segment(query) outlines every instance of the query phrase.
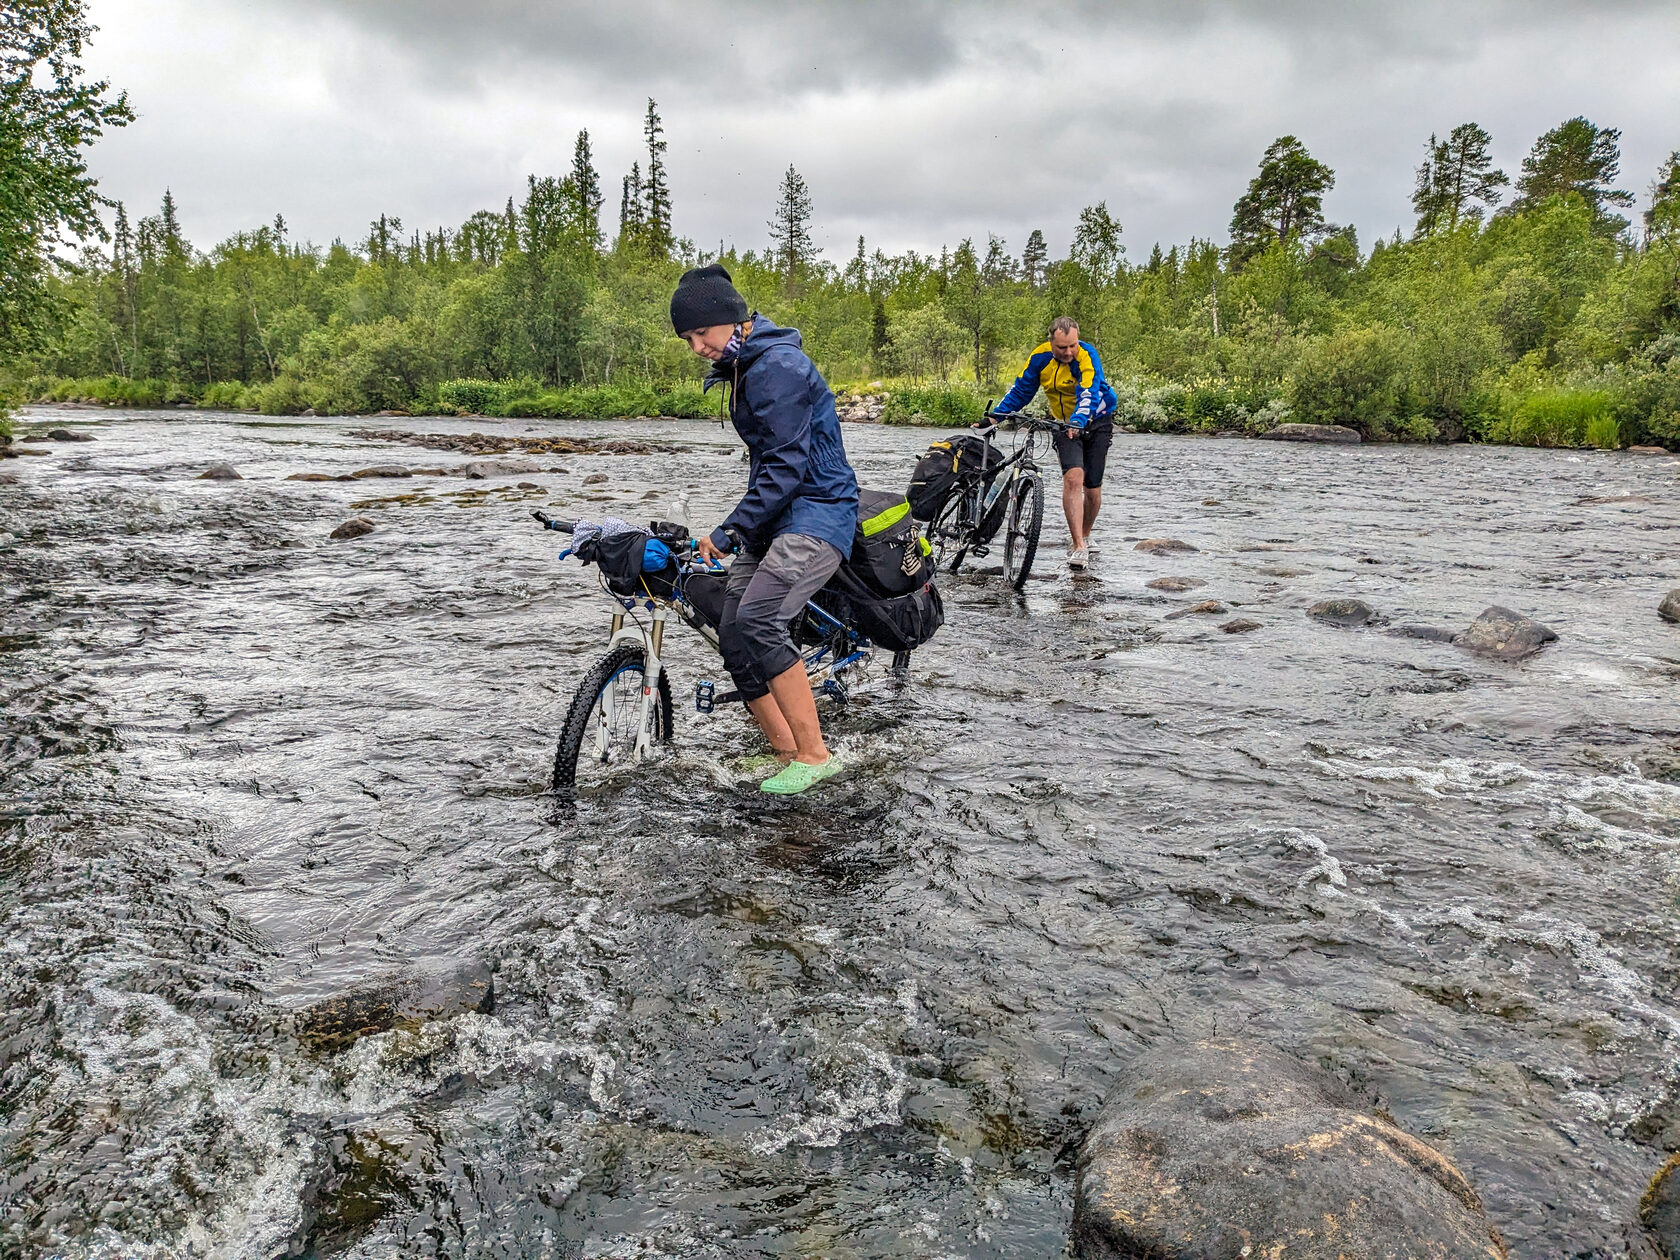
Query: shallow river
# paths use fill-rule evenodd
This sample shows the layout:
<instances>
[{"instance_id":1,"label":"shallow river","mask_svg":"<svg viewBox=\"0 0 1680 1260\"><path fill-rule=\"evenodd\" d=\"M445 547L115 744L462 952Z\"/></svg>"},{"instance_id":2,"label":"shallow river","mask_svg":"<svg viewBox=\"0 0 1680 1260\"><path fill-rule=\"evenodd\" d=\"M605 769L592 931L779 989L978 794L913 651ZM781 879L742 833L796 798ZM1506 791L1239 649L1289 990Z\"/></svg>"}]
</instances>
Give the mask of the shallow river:
<instances>
[{"instance_id":1,"label":"shallow river","mask_svg":"<svg viewBox=\"0 0 1680 1260\"><path fill-rule=\"evenodd\" d=\"M299 482L286 475L389 463L458 468L465 456L348 437L358 423L197 414L34 412L25 427L67 422L98 439L0 465L0 663L0 1251L9 1256L1059 1256L1066 1245L1076 1144L1139 1046L1219 1032L1265 1039L1341 1074L1465 1170L1518 1258L1613 1255L1647 1179L1680 1140L1680 633L1654 607L1680 580L1680 460L1510 449L1330 448L1137 436L1117 440L1091 580L1069 580L1053 503L1041 572L1020 600L985 573L943 581L948 624L914 659L906 693L855 703L833 723L851 772L806 798L770 802L714 768L753 749L737 710L699 717L684 698L719 667L686 629L672 646L679 710L675 749L568 814L543 792L570 687L604 639L609 605L528 509L645 518L684 499L693 526L715 523L745 476L734 437L714 424L376 421L417 431L649 437L663 454L541 457L538 477ZM323 1053L298 1042L291 1013L372 980L474 963L494 968L495 1007ZM1450 645L1313 623L1304 608L1337 594L1363 597L1391 620L1461 627L1490 603L1539 617L1562 637L1526 664L1489 663ZM866 485L900 485L928 433L849 426L846 440ZM1220 617L1165 615L1211 596L1262 628L1224 635ZM1198 553L1152 557L1133 540L1185 538ZM350 542L326 534L358 511L379 528ZM1144 586L1165 574L1206 580L1182 595ZM194 479L225 459L244 481Z\"/></svg>"}]
</instances>

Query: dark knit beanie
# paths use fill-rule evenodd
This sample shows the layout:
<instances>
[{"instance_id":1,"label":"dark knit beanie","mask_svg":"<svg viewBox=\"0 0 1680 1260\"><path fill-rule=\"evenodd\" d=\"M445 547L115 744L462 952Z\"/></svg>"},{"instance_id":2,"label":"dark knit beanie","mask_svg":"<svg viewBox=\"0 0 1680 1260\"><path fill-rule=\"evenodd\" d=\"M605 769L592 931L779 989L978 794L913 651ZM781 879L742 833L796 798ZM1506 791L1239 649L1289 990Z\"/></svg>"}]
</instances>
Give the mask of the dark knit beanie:
<instances>
[{"instance_id":1,"label":"dark knit beanie","mask_svg":"<svg viewBox=\"0 0 1680 1260\"><path fill-rule=\"evenodd\" d=\"M712 326L740 323L748 317L748 305L732 284L730 274L720 265L714 264L689 270L683 274L671 299L670 312L675 332L682 335L693 330Z\"/></svg>"}]
</instances>

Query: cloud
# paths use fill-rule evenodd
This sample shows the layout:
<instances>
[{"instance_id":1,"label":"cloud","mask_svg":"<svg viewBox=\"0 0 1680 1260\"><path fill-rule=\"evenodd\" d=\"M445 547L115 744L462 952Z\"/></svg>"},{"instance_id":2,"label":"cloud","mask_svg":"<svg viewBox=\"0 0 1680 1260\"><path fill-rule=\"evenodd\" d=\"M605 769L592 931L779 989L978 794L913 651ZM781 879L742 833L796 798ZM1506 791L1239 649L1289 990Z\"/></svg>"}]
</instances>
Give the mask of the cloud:
<instances>
[{"instance_id":1,"label":"cloud","mask_svg":"<svg viewBox=\"0 0 1680 1260\"><path fill-rule=\"evenodd\" d=\"M445 0L94 0L93 68L130 90L142 119L95 150L92 166L110 193L149 209L170 184L200 245L283 212L298 231L319 241L359 235L379 212L398 213L410 227L451 225L522 190L526 173L564 172L577 129L589 128L608 191L641 153L641 114L655 96L665 119L678 231L701 242L761 246L777 183L791 162L815 195L819 241L838 259L862 233L874 247L923 249L997 232L1017 249L1034 226L1064 249L1081 206L1106 199L1137 255L1157 239L1222 238L1230 210L1271 138L1293 132L1339 174L1325 211L1370 238L1408 223L1412 173L1428 135L1473 118L1494 132L1496 156L1513 175L1534 135L1576 112L1623 130L1625 184L1640 189L1680 135L1680 34L1670 2L1603 5L1560 0L1348 5L1344 0L1011 3L857 0L843 4L622 0L617 5Z\"/></svg>"}]
</instances>

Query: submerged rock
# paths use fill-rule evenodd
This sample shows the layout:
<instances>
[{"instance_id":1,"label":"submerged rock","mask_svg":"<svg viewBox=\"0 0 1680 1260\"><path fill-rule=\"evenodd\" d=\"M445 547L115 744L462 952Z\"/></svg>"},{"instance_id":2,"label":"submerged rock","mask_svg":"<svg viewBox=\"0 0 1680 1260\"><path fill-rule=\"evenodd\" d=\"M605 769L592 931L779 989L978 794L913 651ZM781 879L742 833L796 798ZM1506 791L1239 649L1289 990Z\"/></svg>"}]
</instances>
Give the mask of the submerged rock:
<instances>
[{"instance_id":1,"label":"submerged rock","mask_svg":"<svg viewBox=\"0 0 1680 1260\"><path fill-rule=\"evenodd\" d=\"M348 476L344 476L313 472L293 473L285 479L309 482L326 482L353 479Z\"/></svg>"},{"instance_id":2,"label":"submerged rock","mask_svg":"<svg viewBox=\"0 0 1680 1260\"><path fill-rule=\"evenodd\" d=\"M1237 1260L1241 1257L1284 1257L1294 1260L1429 1256L1434 1260L1506 1260L1505 1247L1487 1221L1475 1190L1442 1154L1390 1123L1359 1110L1340 1081L1269 1046L1231 1039L1154 1047L1129 1064L1081 1151L1073 1223L1073 1254L1083 1260Z\"/></svg>"},{"instance_id":3,"label":"submerged rock","mask_svg":"<svg viewBox=\"0 0 1680 1260\"><path fill-rule=\"evenodd\" d=\"M608 475L604 473L593 473L586 476L581 483L585 486L603 484L607 483L610 479Z\"/></svg>"},{"instance_id":4,"label":"submerged rock","mask_svg":"<svg viewBox=\"0 0 1680 1260\"><path fill-rule=\"evenodd\" d=\"M223 462L215 464L199 475L199 479L230 480L242 480L242 476L235 470L231 464Z\"/></svg>"},{"instance_id":5,"label":"submerged rock","mask_svg":"<svg viewBox=\"0 0 1680 1260\"><path fill-rule=\"evenodd\" d=\"M1503 607L1491 606L1478 615L1469 628L1451 640L1457 645L1479 654L1509 661L1521 660L1537 652L1546 643L1557 640L1557 634L1546 626Z\"/></svg>"},{"instance_id":6,"label":"submerged rock","mask_svg":"<svg viewBox=\"0 0 1680 1260\"><path fill-rule=\"evenodd\" d=\"M349 475L354 479L383 478L406 478L412 475L411 471L407 467L398 465L380 465L358 470Z\"/></svg>"},{"instance_id":7,"label":"submerged rock","mask_svg":"<svg viewBox=\"0 0 1680 1260\"><path fill-rule=\"evenodd\" d=\"M1374 620L1376 615L1373 609L1361 600L1346 598L1336 598L1315 603L1307 611L1309 616L1319 621L1345 628L1353 628L1365 625Z\"/></svg>"},{"instance_id":8,"label":"submerged rock","mask_svg":"<svg viewBox=\"0 0 1680 1260\"><path fill-rule=\"evenodd\" d=\"M468 479L484 479L513 476L526 476L539 473L543 470L536 464L528 461L508 460L485 460L469 462L461 470Z\"/></svg>"},{"instance_id":9,"label":"submerged rock","mask_svg":"<svg viewBox=\"0 0 1680 1260\"><path fill-rule=\"evenodd\" d=\"M491 1013L494 1005L493 977L487 965L473 962L454 971L394 979L365 987L306 1008L294 1016L294 1028L299 1041L315 1051L332 1052L345 1048L364 1036L400 1028L416 1028L423 1023L469 1012Z\"/></svg>"},{"instance_id":10,"label":"submerged rock","mask_svg":"<svg viewBox=\"0 0 1680 1260\"><path fill-rule=\"evenodd\" d=\"M1668 593L1658 607L1658 613L1664 620L1675 623L1680 623L1680 587Z\"/></svg>"},{"instance_id":11,"label":"submerged rock","mask_svg":"<svg viewBox=\"0 0 1680 1260\"><path fill-rule=\"evenodd\" d=\"M1154 554L1177 552L1198 552L1198 548L1182 540L1167 538L1154 538L1138 541L1133 550Z\"/></svg>"},{"instance_id":12,"label":"submerged rock","mask_svg":"<svg viewBox=\"0 0 1680 1260\"><path fill-rule=\"evenodd\" d=\"M1205 581L1197 578L1176 576L1159 578L1145 583L1146 587L1159 590L1178 592L1196 589L1206 585Z\"/></svg>"},{"instance_id":13,"label":"submerged rock","mask_svg":"<svg viewBox=\"0 0 1680 1260\"><path fill-rule=\"evenodd\" d=\"M91 442L96 440L92 435L60 428L56 428L46 432L45 437L49 440L67 442Z\"/></svg>"},{"instance_id":14,"label":"submerged rock","mask_svg":"<svg viewBox=\"0 0 1680 1260\"><path fill-rule=\"evenodd\" d=\"M347 520L339 525L331 532L330 537L335 540L342 540L356 538L373 531L375 527L374 522L364 517L355 517Z\"/></svg>"},{"instance_id":15,"label":"submerged rock","mask_svg":"<svg viewBox=\"0 0 1680 1260\"><path fill-rule=\"evenodd\" d=\"M1397 636L1434 642L1451 643L1457 636L1457 632L1449 628L1429 626L1418 624L1404 624L1394 628L1392 633Z\"/></svg>"},{"instance_id":16,"label":"submerged rock","mask_svg":"<svg viewBox=\"0 0 1680 1260\"><path fill-rule=\"evenodd\" d=\"M1317 424L1291 422L1279 425L1259 436L1263 439L1270 440L1346 444L1357 444L1363 441L1358 431L1341 425Z\"/></svg>"},{"instance_id":17,"label":"submerged rock","mask_svg":"<svg viewBox=\"0 0 1680 1260\"><path fill-rule=\"evenodd\" d=\"M1222 624L1219 628L1222 633L1229 634L1247 633L1262 628L1262 624L1248 619L1238 618Z\"/></svg>"},{"instance_id":18,"label":"submerged rock","mask_svg":"<svg viewBox=\"0 0 1680 1260\"><path fill-rule=\"evenodd\" d=\"M1216 600L1206 600L1191 606L1167 614L1165 619L1170 620L1179 619L1187 616L1201 614L1223 614L1228 611L1224 604Z\"/></svg>"},{"instance_id":19,"label":"submerged rock","mask_svg":"<svg viewBox=\"0 0 1680 1260\"><path fill-rule=\"evenodd\" d=\"M1666 455L1670 453L1666 448L1659 446L1640 445L1627 448L1627 453L1639 455Z\"/></svg>"}]
</instances>

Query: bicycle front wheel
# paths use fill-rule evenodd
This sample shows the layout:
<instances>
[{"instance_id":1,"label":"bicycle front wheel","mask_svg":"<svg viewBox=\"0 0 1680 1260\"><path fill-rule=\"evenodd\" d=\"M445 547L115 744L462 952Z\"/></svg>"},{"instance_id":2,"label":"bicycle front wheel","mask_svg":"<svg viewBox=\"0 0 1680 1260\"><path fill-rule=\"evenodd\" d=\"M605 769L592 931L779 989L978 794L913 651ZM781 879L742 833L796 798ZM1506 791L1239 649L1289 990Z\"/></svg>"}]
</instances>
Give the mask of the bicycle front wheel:
<instances>
[{"instance_id":1,"label":"bicycle front wheel","mask_svg":"<svg viewBox=\"0 0 1680 1260\"><path fill-rule=\"evenodd\" d=\"M646 677L645 649L640 645L625 643L613 649L592 666L575 693L557 745L553 775L553 792L562 799L574 800L580 786L591 786L634 759L643 720L650 722L649 739L653 742L669 742L673 728L673 706L668 672L661 670L655 694L649 697L651 714L643 706Z\"/></svg>"},{"instance_id":2,"label":"bicycle front wheel","mask_svg":"<svg viewBox=\"0 0 1680 1260\"><path fill-rule=\"evenodd\" d=\"M1035 474L1021 477L1012 493L1004 549L1004 570L1007 581L1017 591L1023 589L1037 551L1043 517L1043 483Z\"/></svg>"}]
</instances>

